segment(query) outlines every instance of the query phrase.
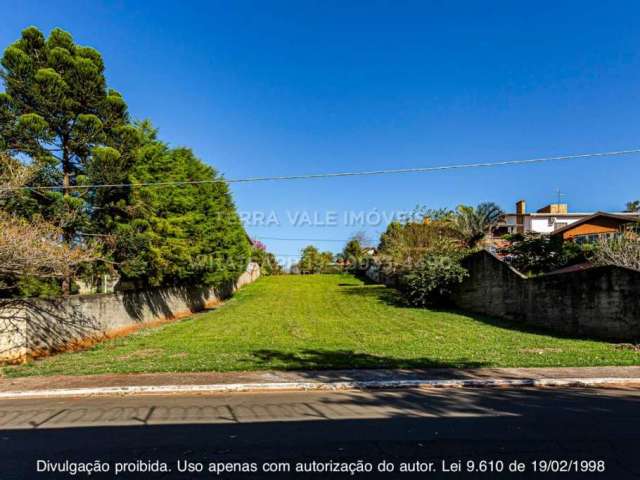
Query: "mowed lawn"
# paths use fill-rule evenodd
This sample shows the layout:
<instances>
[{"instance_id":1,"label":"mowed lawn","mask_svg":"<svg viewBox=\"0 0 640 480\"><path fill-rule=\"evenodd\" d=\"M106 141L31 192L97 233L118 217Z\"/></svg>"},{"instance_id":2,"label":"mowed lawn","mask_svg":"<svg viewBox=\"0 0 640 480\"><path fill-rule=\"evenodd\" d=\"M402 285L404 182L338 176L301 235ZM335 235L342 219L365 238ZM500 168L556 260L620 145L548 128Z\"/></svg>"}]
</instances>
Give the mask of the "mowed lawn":
<instances>
[{"instance_id":1,"label":"mowed lawn","mask_svg":"<svg viewBox=\"0 0 640 480\"><path fill-rule=\"evenodd\" d=\"M517 325L464 313L411 308L402 305L395 291L384 286L367 284L351 275L284 276L263 278L239 291L236 296L217 309L156 328L145 329L129 336L107 341L85 351L61 354L19 366L4 367L4 375L15 376L59 374L91 374L121 372L169 372L280 369L321 369L363 367L505 367L623 365L640 364L640 353L623 345L591 340L566 338L522 328Z\"/></svg>"}]
</instances>

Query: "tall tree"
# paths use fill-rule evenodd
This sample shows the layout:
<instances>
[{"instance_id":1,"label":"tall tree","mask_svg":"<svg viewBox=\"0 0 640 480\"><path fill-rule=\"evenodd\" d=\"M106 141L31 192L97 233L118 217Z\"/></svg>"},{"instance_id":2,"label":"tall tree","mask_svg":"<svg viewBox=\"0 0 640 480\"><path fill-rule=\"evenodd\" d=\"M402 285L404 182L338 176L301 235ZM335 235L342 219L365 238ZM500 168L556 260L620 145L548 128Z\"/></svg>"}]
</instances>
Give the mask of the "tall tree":
<instances>
[{"instance_id":1,"label":"tall tree","mask_svg":"<svg viewBox=\"0 0 640 480\"><path fill-rule=\"evenodd\" d=\"M362 252L362 246L360 242L357 238L353 238L347 242L342 252L342 258L349 262L354 263L359 262L363 255Z\"/></svg>"},{"instance_id":2,"label":"tall tree","mask_svg":"<svg viewBox=\"0 0 640 480\"><path fill-rule=\"evenodd\" d=\"M318 249L313 245L309 245L304 248L301 253L301 257L298 266L301 274L309 274L318 273L319 266L320 260L320 253Z\"/></svg>"},{"instance_id":3,"label":"tall tree","mask_svg":"<svg viewBox=\"0 0 640 480\"><path fill-rule=\"evenodd\" d=\"M119 93L106 87L103 60L97 50L75 44L70 34L60 29L54 29L47 39L36 27L29 27L22 32L21 38L6 49L0 61L0 75L5 85L5 92L0 94L0 147L12 153L30 157L32 161L51 166L57 173L55 180L62 182L63 206L74 213L69 217L74 220L63 226L66 240L71 241L79 227L81 214L85 206L84 194L71 188L86 181L87 168L93 163L118 159L121 163L132 156L127 139L132 139L133 128L128 125L127 106Z\"/></svg>"},{"instance_id":4,"label":"tall tree","mask_svg":"<svg viewBox=\"0 0 640 480\"><path fill-rule=\"evenodd\" d=\"M214 169L201 162L188 148L172 149L158 139L156 132L148 121L137 126L140 146L127 178L130 183L186 182L205 182L200 184L167 185L133 188L126 199L101 202L105 205L95 216L98 230L112 234L117 240L114 250L114 258L124 279L140 285L163 285L187 281L220 286L234 282L245 269L250 258L250 243L238 216L227 185ZM101 195L112 195L108 190Z\"/></svg>"},{"instance_id":5,"label":"tall tree","mask_svg":"<svg viewBox=\"0 0 640 480\"><path fill-rule=\"evenodd\" d=\"M309 245L302 250L301 258L298 267L301 273L306 274L310 274L321 273L327 269L334 260L334 255L330 252L320 252L314 245Z\"/></svg>"},{"instance_id":6,"label":"tall tree","mask_svg":"<svg viewBox=\"0 0 640 480\"><path fill-rule=\"evenodd\" d=\"M346 268L352 271L356 271L362 268L362 261L365 256L363 253L363 244L360 239L365 237L359 234L356 234L347 242L342 252L338 255Z\"/></svg>"}]
</instances>

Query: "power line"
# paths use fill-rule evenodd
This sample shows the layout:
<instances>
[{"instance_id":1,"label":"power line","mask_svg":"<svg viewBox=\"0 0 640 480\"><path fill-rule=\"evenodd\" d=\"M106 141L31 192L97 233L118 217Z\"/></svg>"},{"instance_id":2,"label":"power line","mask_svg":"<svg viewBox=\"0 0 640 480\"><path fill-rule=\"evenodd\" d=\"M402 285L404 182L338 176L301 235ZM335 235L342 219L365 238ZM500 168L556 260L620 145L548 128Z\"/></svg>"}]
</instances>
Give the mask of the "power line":
<instances>
[{"instance_id":1,"label":"power line","mask_svg":"<svg viewBox=\"0 0 640 480\"><path fill-rule=\"evenodd\" d=\"M419 173L471 168L482 168L533 164L598 157L607 157L628 155L640 153L640 148L635 149L557 156L536 158L521 160L512 160L493 162L470 163L411 168L362 171L280 176L260 177L252 177L236 179L218 179L194 181L153 182L135 183L104 184L82 185L74 185L66 188L76 190L106 188L155 187L193 185L223 183L249 183L271 181L304 180L311 179L381 175L392 174ZM2 188L0 191L35 190L55 190L62 189L62 185L50 185L52 186L32 187L27 186Z\"/></svg>"}]
</instances>

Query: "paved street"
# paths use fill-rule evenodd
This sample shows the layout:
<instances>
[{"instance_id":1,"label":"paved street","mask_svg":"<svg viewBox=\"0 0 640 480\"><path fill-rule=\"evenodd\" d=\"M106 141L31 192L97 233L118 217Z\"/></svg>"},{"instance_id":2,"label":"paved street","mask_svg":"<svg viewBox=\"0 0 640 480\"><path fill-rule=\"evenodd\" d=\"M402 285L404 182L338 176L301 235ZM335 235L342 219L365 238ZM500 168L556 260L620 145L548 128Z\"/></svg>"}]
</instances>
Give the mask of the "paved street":
<instances>
[{"instance_id":1,"label":"paved street","mask_svg":"<svg viewBox=\"0 0 640 480\"><path fill-rule=\"evenodd\" d=\"M180 396L103 397L49 400L5 400L0 402L1 479L53 478L89 478L80 474L72 477L62 474L36 473L36 460L117 462L159 460L167 463L173 472L162 474L121 474L118 478L206 478L214 474L177 472L176 461L212 462L275 462L346 461L395 462L435 462L430 478L454 478L459 475L443 472L441 463L482 459L525 462L528 470L517 478L555 478L548 474L535 475L530 471L533 460L605 460L606 473L562 474L558 478L632 478L640 473L637 452L640 436L640 389L495 389L447 389L364 392L307 392ZM272 477L277 475L257 472L245 478ZM337 478L335 474L315 474L309 478ZM385 479L403 476L397 472L384 474ZM502 478L510 475L495 473L484 478ZM241 476L227 473L217 478L237 478ZM291 471L289 479L302 476ZM477 478L477 472L461 478Z\"/></svg>"}]
</instances>

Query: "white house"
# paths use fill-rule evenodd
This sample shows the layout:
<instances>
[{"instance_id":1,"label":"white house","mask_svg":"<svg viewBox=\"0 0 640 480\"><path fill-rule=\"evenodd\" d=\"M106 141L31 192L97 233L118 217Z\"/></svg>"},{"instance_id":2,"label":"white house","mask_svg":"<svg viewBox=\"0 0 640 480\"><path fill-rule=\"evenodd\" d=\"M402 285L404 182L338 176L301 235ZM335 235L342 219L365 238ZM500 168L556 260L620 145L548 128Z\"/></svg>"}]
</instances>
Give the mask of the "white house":
<instances>
[{"instance_id":1,"label":"white house","mask_svg":"<svg viewBox=\"0 0 640 480\"><path fill-rule=\"evenodd\" d=\"M527 213L526 208L526 203L523 199L516 203L516 209L515 213L505 213L503 220L494 231L494 235L498 236L509 233L531 233L550 234L571 224L594 215L595 212L568 212L568 204L551 204L531 213ZM624 212L615 212L615 214L624 216L637 217L638 213Z\"/></svg>"}]
</instances>

